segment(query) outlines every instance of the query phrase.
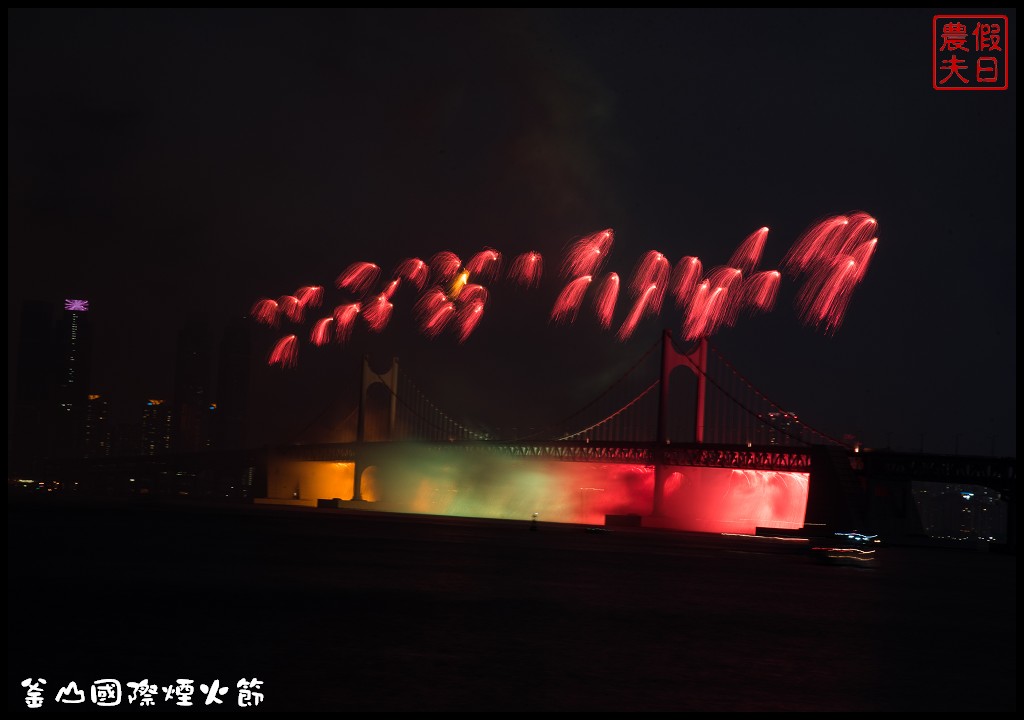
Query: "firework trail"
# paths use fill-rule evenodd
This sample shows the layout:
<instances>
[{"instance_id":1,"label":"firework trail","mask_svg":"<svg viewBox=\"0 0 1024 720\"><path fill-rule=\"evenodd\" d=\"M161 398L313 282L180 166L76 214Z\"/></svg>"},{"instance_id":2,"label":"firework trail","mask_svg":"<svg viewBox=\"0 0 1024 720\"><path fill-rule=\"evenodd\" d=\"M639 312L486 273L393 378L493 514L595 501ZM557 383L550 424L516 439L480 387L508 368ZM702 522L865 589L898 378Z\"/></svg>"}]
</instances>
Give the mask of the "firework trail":
<instances>
[{"instance_id":1,"label":"firework trail","mask_svg":"<svg viewBox=\"0 0 1024 720\"><path fill-rule=\"evenodd\" d=\"M799 316L804 323L821 329L827 334L834 334L841 325L855 288L863 278L877 243L877 239L872 239L855 248L851 255L840 255L829 265L819 264L800 289L796 301Z\"/></svg>"},{"instance_id":2,"label":"firework trail","mask_svg":"<svg viewBox=\"0 0 1024 720\"><path fill-rule=\"evenodd\" d=\"M766 312L772 310L776 300L782 274L777 270L757 272L751 275L742 284L743 306L753 308L758 311Z\"/></svg>"},{"instance_id":3,"label":"firework trail","mask_svg":"<svg viewBox=\"0 0 1024 720\"><path fill-rule=\"evenodd\" d=\"M350 304L337 306L334 310L333 315L335 330L335 339L340 343L347 342L351 336L355 326L355 322L361 307L359 303L352 303Z\"/></svg>"},{"instance_id":4,"label":"firework trail","mask_svg":"<svg viewBox=\"0 0 1024 720\"><path fill-rule=\"evenodd\" d=\"M463 287L459 299L460 304L466 304L478 300L486 303L488 297L488 293L485 287L477 284L468 284Z\"/></svg>"},{"instance_id":5,"label":"firework trail","mask_svg":"<svg viewBox=\"0 0 1024 720\"><path fill-rule=\"evenodd\" d=\"M376 264L365 262L358 262L351 265L336 278L335 284L338 289L348 290L354 293L359 294L366 292L375 284L380 274L380 268Z\"/></svg>"},{"instance_id":6,"label":"firework trail","mask_svg":"<svg viewBox=\"0 0 1024 720\"><path fill-rule=\"evenodd\" d=\"M316 321L313 326L310 333L310 342L315 346L320 347L330 343L332 334L332 328L334 321L334 317L326 317Z\"/></svg>"},{"instance_id":7,"label":"firework trail","mask_svg":"<svg viewBox=\"0 0 1024 720\"><path fill-rule=\"evenodd\" d=\"M722 325L733 326L737 320L742 307L743 295L740 289L743 281L743 274L740 269L731 267L718 267L711 270L707 277L711 293L708 297L714 299L711 331ZM717 295L715 290L722 290L725 292Z\"/></svg>"},{"instance_id":8,"label":"firework trail","mask_svg":"<svg viewBox=\"0 0 1024 720\"><path fill-rule=\"evenodd\" d=\"M292 368L296 366L298 358L298 350L297 337L294 335L289 335L280 339L275 345L269 356L268 363L270 365L278 364L283 368Z\"/></svg>"},{"instance_id":9,"label":"firework trail","mask_svg":"<svg viewBox=\"0 0 1024 720\"><path fill-rule=\"evenodd\" d=\"M324 291L323 287L319 286L305 286L297 290L294 295L298 301L303 310L308 307L313 308L321 307L323 301Z\"/></svg>"},{"instance_id":10,"label":"firework trail","mask_svg":"<svg viewBox=\"0 0 1024 720\"><path fill-rule=\"evenodd\" d=\"M586 291L592 280L591 275L585 275L569 282L560 293L553 307L550 319L555 323L574 322Z\"/></svg>"},{"instance_id":11,"label":"firework trail","mask_svg":"<svg viewBox=\"0 0 1024 720\"><path fill-rule=\"evenodd\" d=\"M287 295L278 298L277 302L280 310L284 316L294 323L302 323L304 318L304 308L298 299L294 296Z\"/></svg>"},{"instance_id":12,"label":"firework trail","mask_svg":"<svg viewBox=\"0 0 1024 720\"><path fill-rule=\"evenodd\" d=\"M690 303L683 327L683 335L685 340L695 340L712 335L716 329L724 323L727 317L729 292L727 288L720 286L712 288L711 283L706 279L697 288Z\"/></svg>"},{"instance_id":13,"label":"firework trail","mask_svg":"<svg viewBox=\"0 0 1024 720\"><path fill-rule=\"evenodd\" d=\"M394 272L395 277L405 280L418 290L422 290L428 281L430 273L430 268L425 262L418 258L409 258L399 263Z\"/></svg>"},{"instance_id":14,"label":"firework trail","mask_svg":"<svg viewBox=\"0 0 1024 720\"><path fill-rule=\"evenodd\" d=\"M692 256L685 256L677 263L673 271L670 286L670 290L674 298L677 307L681 307L687 303L696 289L701 277L703 268L699 258Z\"/></svg>"},{"instance_id":15,"label":"firework trail","mask_svg":"<svg viewBox=\"0 0 1024 720\"><path fill-rule=\"evenodd\" d=\"M605 275L599 285L595 300L595 311L602 328L607 329L611 327L619 290L620 279L616 273L612 272Z\"/></svg>"},{"instance_id":16,"label":"firework trail","mask_svg":"<svg viewBox=\"0 0 1024 720\"><path fill-rule=\"evenodd\" d=\"M669 281L672 270L671 264L661 252L651 250L646 253L636 266L630 285L630 289L634 297L643 299L643 309L642 314L656 314L660 313L664 297L669 285Z\"/></svg>"},{"instance_id":17,"label":"firework trail","mask_svg":"<svg viewBox=\"0 0 1024 720\"><path fill-rule=\"evenodd\" d=\"M464 304L458 311L456 319L458 330L459 343L464 343L476 327L483 317L484 301L477 299Z\"/></svg>"},{"instance_id":18,"label":"firework trail","mask_svg":"<svg viewBox=\"0 0 1024 720\"><path fill-rule=\"evenodd\" d=\"M584 237L571 244L568 249L562 265L562 276L569 278L577 278L585 275L590 276L597 274L608 256L614 239L613 229L609 228L604 230Z\"/></svg>"},{"instance_id":19,"label":"firework trail","mask_svg":"<svg viewBox=\"0 0 1024 720\"><path fill-rule=\"evenodd\" d=\"M252 307L249 314L258 322L273 327L277 327L279 323L279 307L276 301L269 299L260 299Z\"/></svg>"},{"instance_id":20,"label":"firework trail","mask_svg":"<svg viewBox=\"0 0 1024 720\"><path fill-rule=\"evenodd\" d=\"M542 257L539 253L531 251L517 256L511 264L507 277L513 282L528 288L539 286L543 267Z\"/></svg>"},{"instance_id":21,"label":"firework trail","mask_svg":"<svg viewBox=\"0 0 1024 720\"><path fill-rule=\"evenodd\" d=\"M462 263L459 257L453 253L448 251L442 251L435 254L431 259L429 263L430 271L434 282L441 284L451 281L459 272L462 267Z\"/></svg>"},{"instance_id":22,"label":"firework trail","mask_svg":"<svg viewBox=\"0 0 1024 720\"><path fill-rule=\"evenodd\" d=\"M631 336L640 320L645 315L653 312L653 307L656 301L655 298L658 294L658 286L654 284L650 284L644 292L638 297L625 321L620 327L617 336L620 341L625 341Z\"/></svg>"},{"instance_id":23,"label":"firework trail","mask_svg":"<svg viewBox=\"0 0 1024 720\"><path fill-rule=\"evenodd\" d=\"M370 329L374 332L380 333L389 322L393 308L393 305L384 294L380 294L373 300L368 305L362 314Z\"/></svg>"},{"instance_id":24,"label":"firework trail","mask_svg":"<svg viewBox=\"0 0 1024 720\"><path fill-rule=\"evenodd\" d=\"M466 266L471 276L480 278L482 280L488 280L496 278L500 269L501 259L501 254L492 248L487 248L472 257Z\"/></svg>"},{"instance_id":25,"label":"firework trail","mask_svg":"<svg viewBox=\"0 0 1024 720\"><path fill-rule=\"evenodd\" d=\"M422 295L417 301L414 307L414 314L421 332L428 337L436 337L442 332L449 321L455 314L455 305L448 298L447 294L438 286Z\"/></svg>"},{"instance_id":26,"label":"firework trail","mask_svg":"<svg viewBox=\"0 0 1024 720\"><path fill-rule=\"evenodd\" d=\"M744 275L749 275L759 263L769 231L768 227L763 227L750 235L739 245L730 258L727 265L741 270Z\"/></svg>"},{"instance_id":27,"label":"firework trail","mask_svg":"<svg viewBox=\"0 0 1024 720\"><path fill-rule=\"evenodd\" d=\"M396 278L390 281L381 294L385 299L390 300L394 294L397 290L401 282L399 278Z\"/></svg>"}]
</instances>

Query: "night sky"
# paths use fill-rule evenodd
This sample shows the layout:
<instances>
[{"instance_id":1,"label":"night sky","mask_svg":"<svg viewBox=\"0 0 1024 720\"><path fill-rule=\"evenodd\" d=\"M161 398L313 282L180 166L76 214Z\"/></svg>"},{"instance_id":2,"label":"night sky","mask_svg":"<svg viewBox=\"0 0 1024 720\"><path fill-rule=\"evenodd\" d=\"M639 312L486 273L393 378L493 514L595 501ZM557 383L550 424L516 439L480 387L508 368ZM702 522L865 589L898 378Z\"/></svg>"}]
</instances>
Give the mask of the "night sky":
<instances>
[{"instance_id":1,"label":"night sky","mask_svg":"<svg viewBox=\"0 0 1024 720\"><path fill-rule=\"evenodd\" d=\"M802 324L793 306L798 283L786 278L773 312L745 318L713 335L711 342L766 394L831 435L854 434L871 447L1016 456L1016 195L1015 11L989 10L1010 16L1009 91L939 93L932 88L932 15L947 10L839 11L468 11L8 10L9 415L22 301L88 297L96 333L94 390L112 394L118 414L135 417L145 398L171 395L176 336L191 311L207 313L214 349L228 320L246 315L253 303L312 283L327 286L353 261L374 261L388 273L400 260L450 250L464 258L491 246L508 258L532 249L545 257L545 280L530 292L495 282L483 321L463 345L451 334L428 340L414 327L412 295L399 291L391 324L378 336L361 327L347 345L316 349L304 341L296 369L268 368L265 357L283 332L253 323L253 442L283 442L354 392L362 356L398 357L404 371L449 414L493 427L526 426L568 414L605 388L668 329L679 335L682 315L670 305L623 343L584 312L571 326L549 323L563 249L574 239L608 227L616 232L610 268L627 277L647 249L721 266L745 237L764 225L771 229L760 267L774 269L803 230L825 216L861 210L878 219L879 248L835 335Z\"/></svg>"}]
</instances>

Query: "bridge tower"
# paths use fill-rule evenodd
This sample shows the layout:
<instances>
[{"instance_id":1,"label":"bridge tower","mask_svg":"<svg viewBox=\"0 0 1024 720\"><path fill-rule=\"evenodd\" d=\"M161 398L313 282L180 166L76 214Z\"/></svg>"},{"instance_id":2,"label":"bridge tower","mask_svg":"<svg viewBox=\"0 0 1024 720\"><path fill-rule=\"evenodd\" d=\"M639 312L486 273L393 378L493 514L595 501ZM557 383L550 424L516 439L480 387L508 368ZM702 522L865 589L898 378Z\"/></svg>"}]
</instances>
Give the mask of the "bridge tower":
<instances>
[{"instance_id":1,"label":"bridge tower","mask_svg":"<svg viewBox=\"0 0 1024 720\"><path fill-rule=\"evenodd\" d=\"M697 379L697 389L695 406L695 443L704 443L705 402L707 374L707 338L702 338L695 349L689 353L682 353L676 349L670 330L665 329L662 338L662 350L660 370L660 388L656 447L654 452L655 474L652 514L656 517L661 515L665 484L667 475L664 460L664 449L671 443L668 434L669 391L669 380L673 370L681 366L688 368L694 373Z\"/></svg>"},{"instance_id":2,"label":"bridge tower","mask_svg":"<svg viewBox=\"0 0 1024 720\"><path fill-rule=\"evenodd\" d=\"M370 387L378 383L383 385L390 391L390 397L386 440L391 440L394 434L397 408L398 386L398 358L392 358L391 364L388 370L382 373L376 372L371 366L368 356L364 356L362 369L361 388L359 397L356 440L360 445L366 442L365 431L365 424L368 394ZM365 454L361 452L356 454L353 485L353 501L362 501L361 477L366 465Z\"/></svg>"}]
</instances>

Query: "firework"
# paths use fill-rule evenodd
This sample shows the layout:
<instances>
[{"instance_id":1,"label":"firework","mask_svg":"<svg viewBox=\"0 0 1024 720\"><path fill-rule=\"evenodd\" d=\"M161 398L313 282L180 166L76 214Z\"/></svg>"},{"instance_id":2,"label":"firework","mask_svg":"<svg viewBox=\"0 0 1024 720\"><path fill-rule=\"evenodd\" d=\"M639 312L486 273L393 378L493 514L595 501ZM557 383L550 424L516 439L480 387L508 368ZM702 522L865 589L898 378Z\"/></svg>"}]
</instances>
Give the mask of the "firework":
<instances>
[{"instance_id":1,"label":"firework","mask_svg":"<svg viewBox=\"0 0 1024 720\"><path fill-rule=\"evenodd\" d=\"M381 294L388 300L390 300L398 288L401 282L399 278L395 278L389 282Z\"/></svg>"},{"instance_id":2,"label":"firework","mask_svg":"<svg viewBox=\"0 0 1024 720\"><path fill-rule=\"evenodd\" d=\"M268 359L268 365L278 364L283 368L292 368L296 366L298 357L298 348L297 337L294 335L289 335L278 340L271 352Z\"/></svg>"},{"instance_id":3,"label":"firework","mask_svg":"<svg viewBox=\"0 0 1024 720\"><path fill-rule=\"evenodd\" d=\"M690 303L683 327L683 337L687 340L694 340L710 336L720 326L725 322L728 316L729 292L728 288L722 286L712 287L710 281L704 280L697 288Z\"/></svg>"},{"instance_id":4,"label":"firework","mask_svg":"<svg viewBox=\"0 0 1024 720\"><path fill-rule=\"evenodd\" d=\"M685 256L677 263L673 271L670 283L670 290L675 300L676 306L681 307L686 304L696 288L702 274L702 264L698 257L690 256Z\"/></svg>"},{"instance_id":5,"label":"firework","mask_svg":"<svg viewBox=\"0 0 1024 720\"><path fill-rule=\"evenodd\" d=\"M313 308L321 307L323 301L324 291L323 287L319 286L305 286L297 290L294 295L303 309L308 307Z\"/></svg>"},{"instance_id":6,"label":"firework","mask_svg":"<svg viewBox=\"0 0 1024 720\"><path fill-rule=\"evenodd\" d=\"M636 300L630 312L620 328L617 335L620 341L625 341L631 336L637 325L644 315L653 312L653 307L656 301L655 298L658 294L658 287L654 284L650 284L647 288Z\"/></svg>"},{"instance_id":7,"label":"firework","mask_svg":"<svg viewBox=\"0 0 1024 720\"><path fill-rule=\"evenodd\" d=\"M336 278L335 284L338 289L348 290L354 293L359 294L366 292L375 284L380 274L380 267L370 262L358 262L351 265Z\"/></svg>"},{"instance_id":8,"label":"firework","mask_svg":"<svg viewBox=\"0 0 1024 720\"><path fill-rule=\"evenodd\" d=\"M612 272L605 275L599 284L595 300L595 311L602 328L607 329L611 326L618 295L620 282L617 273Z\"/></svg>"},{"instance_id":9,"label":"firework","mask_svg":"<svg viewBox=\"0 0 1024 720\"><path fill-rule=\"evenodd\" d=\"M501 254L492 248L487 248L473 256L466 266L466 270L473 276L485 280L491 279L496 277L500 268Z\"/></svg>"},{"instance_id":10,"label":"firework","mask_svg":"<svg viewBox=\"0 0 1024 720\"><path fill-rule=\"evenodd\" d=\"M339 343L347 342L350 338L354 328L356 318L360 311L360 303L352 303L345 305L340 305L335 308L333 314L335 338Z\"/></svg>"},{"instance_id":11,"label":"firework","mask_svg":"<svg viewBox=\"0 0 1024 720\"><path fill-rule=\"evenodd\" d=\"M465 342L483 317L484 301L477 299L463 305L458 311L456 319L458 329L459 343Z\"/></svg>"},{"instance_id":12,"label":"firework","mask_svg":"<svg viewBox=\"0 0 1024 720\"><path fill-rule=\"evenodd\" d=\"M774 270L755 273L745 280L742 286L743 302L744 306L753 308L759 311L769 311L773 308L777 295L781 277L781 273Z\"/></svg>"},{"instance_id":13,"label":"firework","mask_svg":"<svg viewBox=\"0 0 1024 720\"><path fill-rule=\"evenodd\" d=\"M250 311L250 315L258 322L275 327L279 324L279 305L275 300L269 299L261 299L254 304Z\"/></svg>"},{"instance_id":14,"label":"firework","mask_svg":"<svg viewBox=\"0 0 1024 720\"><path fill-rule=\"evenodd\" d=\"M288 319L294 323L302 323L304 318L304 309L298 298L294 296L287 295L279 298L277 302L280 310Z\"/></svg>"},{"instance_id":15,"label":"firework","mask_svg":"<svg viewBox=\"0 0 1024 720\"><path fill-rule=\"evenodd\" d=\"M442 288L437 287L423 294L417 301L414 307L414 312L421 332L428 337L435 337L441 333L454 314L456 308Z\"/></svg>"},{"instance_id":16,"label":"firework","mask_svg":"<svg viewBox=\"0 0 1024 720\"><path fill-rule=\"evenodd\" d=\"M542 257L539 253L531 251L517 256L511 264L508 274L510 280L527 288L539 285L542 274L543 264Z\"/></svg>"},{"instance_id":17,"label":"firework","mask_svg":"<svg viewBox=\"0 0 1024 720\"><path fill-rule=\"evenodd\" d=\"M429 278L430 269L426 263L418 258L409 258L401 262L396 268L394 273L396 277L406 280L418 290L422 290Z\"/></svg>"},{"instance_id":18,"label":"firework","mask_svg":"<svg viewBox=\"0 0 1024 720\"><path fill-rule=\"evenodd\" d=\"M769 231L768 227L762 227L747 237L737 248L729 259L728 266L738 268L745 275L749 275L759 263Z\"/></svg>"},{"instance_id":19,"label":"firework","mask_svg":"<svg viewBox=\"0 0 1024 720\"><path fill-rule=\"evenodd\" d=\"M389 322L393 308L393 305L384 294L380 294L369 303L362 314L370 329L374 332L381 332Z\"/></svg>"},{"instance_id":20,"label":"firework","mask_svg":"<svg viewBox=\"0 0 1024 720\"><path fill-rule=\"evenodd\" d=\"M569 282L560 293L553 307L550 319L555 323L574 322L586 291L592 280L591 275L585 275Z\"/></svg>"},{"instance_id":21,"label":"firework","mask_svg":"<svg viewBox=\"0 0 1024 720\"><path fill-rule=\"evenodd\" d=\"M643 314L656 314L660 312L664 296L668 288L672 268L670 262L662 253L653 250L646 252L635 268L630 287L635 298L643 298Z\"/></svg>"},{"instance_id":22,"label":"firework","mask_svg":"<svg viewBox=\"0 0 1024 720\"><path fill-rule=\"evenodd\" d=\"M314 324L310 333L310 342L314 345L320 347L328 344L331 340L332 328L334 321L334 317L326 317L318 320Z\"/></svg>"},{"instance_id":23,"label":"firework","mask_svg":"<svg viewBox=\"0 0 1024 720\"><path fill-rule=\"evenodd\" d=\"M562 265L562 273L565 278L577 278L585 275L592 276L598 272L608 256L614 239L614 234L611 228L584 237L571 244L568 249Z\"/></svg>"},{"instance_id":24,"label":"firework","mask_svg":"<svg viewBox=\"0 0 1024 720\"><path fill-rule=\"evenodd\" d=\"M458 256L451 252L447 251L441 251L433 256L429 263L430 271L434 282L444 284L452 280L459 272L462 267L462 263Z\"/></svg>"}]
</instances>

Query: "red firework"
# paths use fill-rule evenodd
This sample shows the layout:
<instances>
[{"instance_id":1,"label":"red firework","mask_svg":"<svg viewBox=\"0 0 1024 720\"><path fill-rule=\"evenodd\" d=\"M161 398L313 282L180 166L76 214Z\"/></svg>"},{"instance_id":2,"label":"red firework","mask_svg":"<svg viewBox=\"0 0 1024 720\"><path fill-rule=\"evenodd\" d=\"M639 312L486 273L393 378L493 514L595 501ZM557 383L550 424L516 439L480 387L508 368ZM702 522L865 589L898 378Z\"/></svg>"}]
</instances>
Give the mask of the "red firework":
<instances>
[{"instance_id":1,"label":"red firework","mask_svg":"<svg viewBox=\"0 0 1024 720\"><path fill-rule=\"evenodd\" d=\"M586 275L593 276L598 272L608 256L614 239L613 229L609 228L604 230L584 237L572 243L569 247L562 265L562 273L564 277L575 278Z\"/></svg>"},{"instance_id":2,"label":"red firework","mask_svg":"<svg viewBox=\"0 0 1024 720\"><path fill-rule=\"evenodd\" d=\"M478 284L467 284L462 289L459 296L459 303L462 305L478 300L486 302L488 295L486 288Z\"/></svg>"},{"instance_id":3,"label":"red firework","mask_svg":"<svg viewBox=\"0 0 1024 720\"><path fill-rule=\"evenodd\" d=\"M250 310L250 314L257 322L274 327L278 326L279 322L279 305L275 300L267 299L261 299L254 304Z\"/></svg>"},{"instance_id":4,"label":"red firework","mask_svg":"<svg viewBox=\"0 0 1024 720\"><path fill-rule=\"evenodd\" d=\"M668 288L672 269L669 261L661 252L651 250L647 252L637 264L630 284L630 288L634 297L644 299L643 314L651 313L656 314L660 312L664 296Z\"/></svg>"},{"instance_id":5,"label":"red firework","mask_svg":"<svg viewBox=\"0 0 1024 720\"><path fill-rule=\"evenodd\" d=\"M692 256L686 256L681 259L674 268L670 284L670 290L674 298L677 307L681 307L686 304L695 290L700 280L703 267L699 258Z\"/></svg>"},{"instance_id":6,"label":"red firework","mask_svg":"<svg viewBox=\"0 0 1024 720\"><path fill-rule=\"evenodd\" d=\"M442 332L455 312L455 306L448 298L445 292L440 288L435 288L426 292L419 298L414 307L414 313L417 319L418 326L423 334L429 337L436 337Z\"/></svg>"},{"instance_id":7,"label":"red firework","mask_svg":"<svg viewBox=\"0 0 1024 720\"><path fill-rule=\"evenodd\" d=\"M334 323L334 317L327 317L317 320L314 324L311 330L310 337L310 342L316 346L324 346L331 342L332 327Z\"/></svg>"},{"instance_id":8,"label":"red firework","mask_svg":"<svg viewBox=\"0 0 1024 720\"><path fill-rule=\"evenodd\" d=\"M709 281L705 280L697 288L690 303L683 327L683 337L687 340L694 340L710 336L724 323L727 318L729 291L727 287L713 287Z\"/></svg>"},{"instance_id":9,"label":"red firework","mask_svg":"<svg viewBox=\"0 0 1024 720\"><path fill-rule=\"evenodd\" d=\"M569 322L574 322L578 313L579 308L588 287L592 280L590 274L571 281L564 287L556 300L551 313L551 320L556 323Z\"/></svg>"},{"instance_id":10,"label":"red firework","mask_svg":"<svg viewBox=\"0 0 1024 720\"><path fill-rule=\"evenodd\" d=\"M742 286L743 302L744 306L765 312L769 311L774 307L782 274L778 271L774 270L755 273L746 279Z\"/></svg>"},{"instance_id":11,"label":"red firework","mask_svg":"<svg viewBox=\"0 0 1024 720\"><path fill-rule=\"evenodd\" d=\"M294 296L287 295L279 298L277 302L280 310L289 320L295 323L302 323L304 318L304 308L298 299Z\"/></svg>"},{"instance_id":12,"label":"red firework","mask_svg":"<svg viewBox=\"0 0 1024 720\"><path fill-rule=\"evenodd\" d=\"M348 290L356 294L360 294L369 290L376 282L380 274L380 267L370 262L358 262L351 265L336 278L335 284L338 289Z\"/></svg>"},{"instance_id":13,"label":"red firework","mask_svg":"<svg viewBox=\"0 0 1024 720\"><path fill-rule=\"evenodd\" d=\"M529 288L539 285L542 274L543 266L542 256L538 253L531 251L517 256L512 262L507 276L511 281Z\"/></svg>"},{"instance_id":14,"label":"red firework","mask_svg":"<svg viewBox=\"0 0 1024 720\"><path fill-rule=\"evenodd\" d=\"M370 329L375 332L381 332L389 322L393 308L393 305L383 293L369 302L362 314Z\"/></svg>"},{"instance_id":15,"label":"red firework","mask_svg":"<svg viewBox=\"0 0 1024 720\"><path fill-rule=\"evenodd\" d=\"M418 258L409 258L401 262L396 268L394 273L396 277L406 280L418 290L422 290L429 278L430 269L426 263Z\"/></svg>"},{"instance_id":16,"label":"red firework","mask_svg":"<svg viewBox=\"0 0 1024 720\"><path fill-rule=\"evenodd\" d=\"M743 275L741 269L730 267L716 267L707 276L711 291L709 298L714 298L715 302L714 309L715 327L721 324L731 325L735 324L742 306L743 296L741 290ZM722 294L714 293L719 288L726 292Z\"/></svg>"},{"instance_id":17,"label":"red firework","mask_svg":"<svg viewBox=\"0 0 1024 720\"><path fill-rule=\"evenodd\" d=\"M611 326L619 291L620 280L616 273L612 272L605 275L599 285L595 299L595 309L598 320L602 328L607 329Z\"/></svg>"},{"instance_id":18,"label":"red firework","mask_svg":"<svg viewBox=\"0 0 1024 720\"><path fill-rule=\"evenodd\" d=\"M769 231L768 227L762 227L747 237L736 249L728 262L728 266L740 269L744 275L749 275L759 263Z\"/></svg>"},{"instance_id":19,"label":"red firework","mask_svg":"<svg viewBox=\"0 0 1024 720\"><path fill-rule=\"evenodd\" d=\"M294 295L303 309L309 307L313 308L320 307L323 301L324 291L323 287L319 286L305 286L297 290Z\"/></svg>"},{"instance_id":20,"label":"red firework","mask_svg":"<svg viewBox=\"0 0 1024 720\"><path fill-rule=\"evenodd\" d=\"M500 269L501 255L498 251L492 248L487 248L472 257L465 267L472 277L477 277L483 280L491 279L497 276Z\"/></svg>"},{"instance_id":21,"label":"red firework","mask_svg":"<svg viewBox=\"0 0 1024 720\"><path fill-rule=\"evenodd\" d=\"M360 311L360 303L352 303L345 305L340 305L335 308L333 314L335 334L335 338L339 343L343 343L349 340L354 329L356 319Z\"/></svg>"},{"instance_id":22,"label":"red firework","mask_svg":"<svg viewBox=\"0 0 1024 720\"><path fill-rule=\"evenodd\" d=\"M284 368L292 368L296 366L298 358L298 343L296 335L289 335L278 340L271 352L268 359L268 364L273 365L277 364Z\"/></svg>"},{"instance_id":23,"label":"red firework","mask_svg":"<svg viewBox=\"0 0 1024 720\"><path fill-rule=\"evenodd\" d=\"M482 319L484 307L484 302L478 299L463 305L458 311L456 319L458 327L459 342L464 343Z\"/></svg>"},{"instance_id":24,"label":"red firework","mask_svg":"<svg viewBox=\"0 0 1024 720\"><path fill-rule=\"evenodd\" d=\"M434 255L429 262L430 270L435 283L445 284L454 279L462 267L461 259L453 253L448 251L441 251Z\"/></svg>"},{"instance_id":25,"label":"red firework","mask_svg":"<svg viewBox=\"0 0 1024 720\"><path fill-rule=\"evenodd\" d=\"M383 291L382 294L386 299L390 300L398 288L401 282L399 278L396 278L390 281Z\"/></svg>"},{"instance_id":26,"label":"red firework","mask_svg":"<svg viewBox=\"0 0 1024 720\"><path fill-rule=\"evenodd\" d=\"M658 286L652 283L636 300L630 312L620 328L618 332L618 340L623 341L629 338L644 315L654 312L652 309L655 302L655 298L658 294Z\"/></svg>"}]
</instances>

